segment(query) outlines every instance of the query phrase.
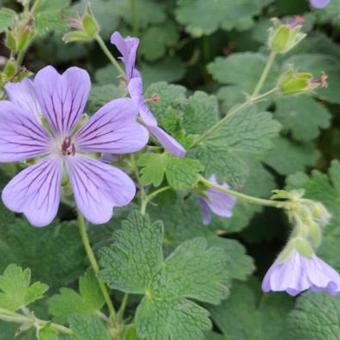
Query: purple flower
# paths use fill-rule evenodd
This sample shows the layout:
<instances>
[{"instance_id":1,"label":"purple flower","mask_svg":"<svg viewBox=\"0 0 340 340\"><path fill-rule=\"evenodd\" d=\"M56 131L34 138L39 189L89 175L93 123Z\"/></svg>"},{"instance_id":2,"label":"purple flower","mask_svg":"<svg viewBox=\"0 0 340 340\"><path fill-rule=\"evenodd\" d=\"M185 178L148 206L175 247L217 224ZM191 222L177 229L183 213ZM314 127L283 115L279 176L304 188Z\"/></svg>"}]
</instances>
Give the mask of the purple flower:
<instances>
[{"instance_id":1,"label":"purple flower","mask_svg":"<svg viewBox=\"0 0 340 340\"><path fill-rule=\"evenodd\" d=\"M262 289L264 292L275 291L285 291L290 295L294 296L308 289L315 291L319 291L323 290L332 295L336 295L340 290L340 276L334 269L314 254L310 257L306 257L302 255L296 250L294 250L286 262L275 261L266 274L262 283Z\"/></svg>"},{"instance_id":2,"label":"purple flower","mask_svg":"<svg viewBox=\"0 0 340 340\"><path fill-rule=\"evenodd\" d=\"M140 72L135 67L136 57L136 53L139 43L139 39L132 37L123 38L119 32L114 32L111 37L111 43L116 46L119 51L122 55L122 60L125 66L125 70L128 84L127 86L130 96L137 106L142 120L144 124L150 132L159 142L163 147L171 153L179 157L183 157L186 152L182 145L179 143L171 136L159 127L156 119L145 103L143 91L143 81Z\"/></svg>"},{"instance_id":3,"label":"purple flower","mask_svg":"<svg viewBox=\"0 0 340 340\"><path fill-rule=\"evenodd\" d=\"M125 154L137 151L144 147L148 139L147 130L135 121L138 113L132 99L126 98L113 100L102 107L83 125L79 128L78 123L85 106L91 86L90 79L86 71L76 67L71 67L61 75L52 66L47 66L36 74L34 81L26 79L19 83L5 85L9 100L0 101L0 162L22 161L30 158L41 157L38 162L22 171L9 182L2 192L3 203L12 211L24 214L34 226L46 226L55 218L61 198L61 182L65 171L68 176L78 208L88 221L97 224L105 223L111 219L113 208L126 205L134 198L136 188L133 182L124 172L92 157L97 153Z\"/></svg>"},{"instance_id":4,"label":"purple flower","mask_svg":"<svg viewBox=\"0 0 340 340\"><path fill-rule=\"evenodd\" d=\"M211 211L218 215L222 217L232 217L232 210L236 202L236 198L221 191L215 188L208 188L204 193L204 195L200 195L197 199L201 206L202 210L203 224L208 225L211 221ZM215 176L210 176L209 181L215 184L218 184ZM225 188L229 188L229 185L227 183L223 183L221 186Z\"/></svg>"},{"instance_id":5,"label":"purple flower","mask_svg":"<svg viewBox=\"0 0 340 340\"><path fill-rule=\"evenodd\" d=\"M330 2L330 0L310 0L310 3L312 7L319 9L321 9L327 6Z\"/></svg>"}]
</instances>

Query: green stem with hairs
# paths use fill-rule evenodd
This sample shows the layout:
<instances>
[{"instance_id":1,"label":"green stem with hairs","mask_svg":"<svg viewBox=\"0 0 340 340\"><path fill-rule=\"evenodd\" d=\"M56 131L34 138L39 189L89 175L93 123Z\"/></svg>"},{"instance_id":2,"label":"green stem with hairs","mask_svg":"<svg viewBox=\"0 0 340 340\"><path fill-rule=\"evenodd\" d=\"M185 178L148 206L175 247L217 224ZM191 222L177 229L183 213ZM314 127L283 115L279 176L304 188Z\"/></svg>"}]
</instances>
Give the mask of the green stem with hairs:
<instances>
[{"instance_id":1,"label":"green stem with hairs","mask_svg":"<svg viewBox=\"0 0 340 340\"><path fill-rule=\"evenodd\" d=\"M107 47L105 43L99 34L98 33L95 37L95 39L102 50L103 52L112 64L117 70L120 75L124 77L125 77L125 73L123 69Z\"/></svg>"},{"instance_id":2,"label":"green stem with hairs","mask_svg":"<svg viewBox=\"0 0 340 340\"><path fill-rule=\"evenodd\" d=\"M88 235L84 218L82 214L78 210L78 221L81 238L83 244L89 261L94 272L99 286L106 303L108 307L110 313L110 317L115 317L116 313L111 299L107 288L105 284L99 277L99 266L97 262L93 251L91 247Z\"/></svg>"},{"instance_id":3,"label":"green stem with hairs","mask_svg":"<svg viewBox=\"0 0 340 340\"><path fill-rule=\"evenodd\" d=\"M271 51L271 52L267 60L266 64L258 82L252 94L252 98L253 97L257 96L260 92L267 78L272 67L274 61L276 57L276 52Z\"/></svg>"},{"instance_id":4,"label":"green stem with hairs","mask_svg":"<svg viewBox=\"0 0 340 340\"><path fill-rule=\"evenodd\" d=\"M62 325L48 321L43 320L36 318L33 314L29 315L25 315L7 310L3 308L0 308L0 320L6 321L8 322L23 323L21 324L27 323L25 324L30 323L37 328L41 328L48 325L49 327L58 332L64 334L71 335L73 334L72 330Z\"/></svg>"},{"instance_id":5,"label":"green stem with hairs","mask_svg":"<svg viewBox=\"0 0 340 340\"><path fill-rule=\"evenodd\" d=\"M205 140L225 124L229 121L237 114L242 111L246 108L262 100L263 100L277 92L277 88L273 88L273 89L261 95L259 95L255 97L252 96L247 99L244 103L235 107L228 112L225 117L220 120L214 125L200 136L199 138L194 141L190 147L191 148L193 148L203 141Z\"/></svg>"},{"instance_id":6,"label":"green stem with hairs","mask_svg":"<svg viewBox=\"0 0 340 340\"><path fill-rule=\"evenodd\" d=\"M166 186L161 188L157 190L156 190L148 195L144 197L144 200L142 200L141 205L141 214L144 215L145 215L147 204L159 194L162 192L166 191L170 189L170 186Z\"/></svg>"},{"instance_id":7,"label":"green stem with hairs","mask_svg":"<svg viewBox=\"0 0 340 340\"><path fill-rule=\"evenodd\" d=\"M210 188L214 188L227 194L235 197L243 201L253 204L264 206L273 207L281 209L291 209L292 204L290 203L292 202L283 201L279 201L264 199L259 198L242 193L224 187L214 183L212 183L203 177L199 175L199 181L205 185Z\"/></svg>"}]
</instances>

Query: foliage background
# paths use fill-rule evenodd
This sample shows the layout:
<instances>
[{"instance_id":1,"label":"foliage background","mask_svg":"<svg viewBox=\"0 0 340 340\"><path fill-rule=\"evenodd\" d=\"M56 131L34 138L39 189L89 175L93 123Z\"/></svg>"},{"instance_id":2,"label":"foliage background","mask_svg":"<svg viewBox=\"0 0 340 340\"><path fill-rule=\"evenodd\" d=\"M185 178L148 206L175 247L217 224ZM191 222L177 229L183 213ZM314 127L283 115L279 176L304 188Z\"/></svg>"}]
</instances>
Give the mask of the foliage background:
<instances>
[{"instance_id":1,"label":"foliage background","mask_svg":"<svg viewBox=\"0 0 340 340\"><path fill-rule=\"evenodd\" d=\"M283 98L262 102L255 109L244 112L237 124L226 126L220 139L202 149L192 150L189 156L201 162L207 174L216 173L220 180L227 181L237 190L266 199L274 188L305 188L308 197L322 201L333 215L332 223L326 229L319 255L340 271L340 164L336 161L340 156L340 45L340 0L331 0L331 4L323 10L312 10L305 0L211 0L135 0L91 0L92 9L101 27L101 34L107 43L112 32L117 29L124 35L137 35L141 40L138 63L144 78L147 98L157 92L162 100L149 106L164 127L170 131L185 145L190 144L191 136L202 133L234 105L244 100L245 94L252 91L262 71L268 51L266 47L267 33L272 17L288 18L294 15L302 15L306 18L305 30L309 36L288 54L278 58L272 70L267 89L271 88L281 71L289 64L294 64L298 70L312 72L317 76L324 70L329 76L329 88L317 90L314 95ZM164 220L164 251L167 255L180 243L198 236L205 238L209 244L222 249L228 262L229 297L216 307L208 306L213 322L213 331L206 333L206 339L340 339L340 297L332 298L322 294L306 293L294 300L284 294L262 295L258 284L286 240L290 229L285 217L278 209L254 207L240 201L231 220L214 217L211 225L203 227L199 208L194 198L185 196L192 182L190 170L172 179L172 187L182 190L164 192L148 209L151 220ZM64 205L59 214L59 220L45 229L34 229L22 218L0 207L0 273L12 262L32 269L33 279L47 283L50 287L48 295L55 295L61 287L78 288L78 277L86 270L86 262L71 208ZM74 64L90 71L93 84L87 112L92 113L108 100L123 95L116 73L96 44L64 43L61 38L68 28L62 17L83 12L83 4L68 0L44 1L37 22L39 34L27 53L24 64L33 73L49 63L61 71ZM113 230L117 230L134 206L119 211L108 225L91 227L91 237L96 250L110 243ZM156 168L141 158L138 163L143 167L142 177L146 183L171 182L171 175L164 179L154 171L159 165L159 159L154 160ZM0 339L6 340L14 338L15 326L0 322ZM37 302L35 308L37 314L46 319L51 312L45 302ZM139 297L130 299L127 312L131 319L139 301ZM0 0L0 4L20 12L20 5L12 0ZM3 57L10 56L7 47L1 41L0 52ZM178 168L195 168L195 163L182 163ZM1 177L2 184L7 183L6 168ZM31 339L31 334L24 334L21 339ZM115 301L121 301L121 294L116 294ZM52 315L58 319L58 311Z\"/></svg>"}]
</instances>

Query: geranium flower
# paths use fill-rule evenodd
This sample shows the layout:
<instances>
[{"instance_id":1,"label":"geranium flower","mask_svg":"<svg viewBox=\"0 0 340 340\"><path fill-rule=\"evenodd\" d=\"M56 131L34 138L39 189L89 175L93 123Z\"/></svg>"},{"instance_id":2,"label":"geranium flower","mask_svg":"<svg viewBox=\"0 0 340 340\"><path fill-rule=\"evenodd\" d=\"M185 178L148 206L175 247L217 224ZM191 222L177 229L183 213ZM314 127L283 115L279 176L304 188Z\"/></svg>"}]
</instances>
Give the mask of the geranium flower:
<instances>
[{"instance_id":1,"label":"geranium flower","mask_svg":"<svg viewBox=\"0 0 340 340\"><path fill-rule=\"evenodd\" d=\"M215 188L209 188L205 190L203 194L199 195L197 199L200 204L202 208L202 214L203 224L208 225L211 221L211 211L217 215L223 217L231 217L233 208L236 202L236 198L221 191ZM209 178L209 181L215 184L218 184L215 176L214 175ZM229 188L229 186L226 182L221 185L225 188Z\"/></svg>"},{"instance_id":2,"label":"geranium flower","mask_svg":"<svg viewBox=\"0 0 340 340\"><path fill-rule=\"evenodd\" d=\"M10 181L2 192L2 199L6 207L15 212L23 213L34 226L46 226L55 218L61 198L61 184L64 174L68 176L78 208L88 221L97 224L106 223L112 216L113 208L127 205L135 195L135 184L124 172L94 158L97 153L125 154L137 151L144 147L148 139L147 130L136 122L137 110L131 99L127 98L113 100L102 107L82 126L78 124L85 107L91 85L87 71L73 66L60 75L52 66L47 66L36 74L34 81L26 79L19 83L5 85L9 100L0 101L0 162L22 161L37 157L42 158L21 172Z\"/></svg>"},{"instance_id":3,"label":"geranium flower","mask_svg":"<svg viewBox=\"0 0 340 340\"><path fill-rule=\"evenodd\" d=\"M175 140L175 139L159 127L156 119L145 103L143 91L143 82L141 74L135 67L136 55L139 43L139 39L134 37L123 38L119 32L114 32L111 37L111 43L116 46L119 51L122 55L121 59L124 63L127 83L127 88L132 99L138 108L141 119L150 132L166 150L178 157L183 157L186 152L182 145Z\"/></svg>"},{"instance_id":4,"label":"geranium flower","mask_svg":"<svg viewBox=\"0 0 340 340\"><path fill-rule=\"evenodd\" d=\"M304 291L310 289L313 291L324 291L332 295L336 295L340 290L340 276L334 269L314 254L310 257L306 257L302 255L296 250L294 250L286 261L275 261L266 274L262 283L262 290L265 292L276 291L285 291L290 295L295 296Z\"/></svg>"},{"instance_id":5,"label":"geranium flower","mask_svg":"<svg viewBox=\"0 0 340 340\"><path fill-rule=\"evenodd\" d=\"M312 7L319 9L321 9L327 6L330 2L330 0L310 0L310 3Z\"/></svg>"}]
</instances>

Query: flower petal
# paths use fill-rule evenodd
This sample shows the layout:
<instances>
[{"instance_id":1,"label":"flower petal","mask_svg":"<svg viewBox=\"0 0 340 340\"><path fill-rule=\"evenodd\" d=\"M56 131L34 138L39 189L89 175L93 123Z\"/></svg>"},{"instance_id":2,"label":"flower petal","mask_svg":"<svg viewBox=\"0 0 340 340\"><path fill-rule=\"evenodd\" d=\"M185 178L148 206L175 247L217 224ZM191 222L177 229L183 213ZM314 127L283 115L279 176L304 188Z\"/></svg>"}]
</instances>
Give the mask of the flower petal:
<instances>
[{"instance_id":1,"label":"flower petal","mask_svg":"<svg viewBox=\"0 0 340 340\"><path fill-rule=\"evenodd\" d=\"M38 72L35 77L34 82L35 89L38 94L41 107L51 127L56 133L65 135L70 133L77 123L84 110L87 100L91 85L90 79L88 74L85 70L75 67L68 68L61 76L52 66L47 66Z\"/></svg>"},{"instance_id":2,"label":"flower petal","mask_svg":"<svg viewBox=\"0 0 340 340\"><path fill-rule=\"evenodd\" d=\"M108 222L112 216L114 207L120 207L129 204L134 197L136 190L134 182L123 171L95 159L82 156L68 157L66 164L76 203L82 213L87 220L94 224L102 224Z\"/></svg>"},{"instance_id":3,"label":"flower petal","mask_svg":"<svg viewBox=\"0 0 340 340\"><path fill-rule=\"evenodd\" d=\"M216 214L222 217L231 217L233 213L233 208L236 202L236 198L221 191L213 188L210 188L206 190L206 195L207 197L206 202L212 211ZM230 187L225 184L222 186L226 187Z\"/></svg>"},{"instance_id":4,"label":"flower petal","mask_svg":"<svg viewBox=\"0 0 340 340\"><path fill-rule=\"evenodd\" d=\"M137 110L131 99L127 98L121 98L109 102L96 112L78 132L74 138L77 151L86 153L95 152L118 154L129 153L137 151L143 148L146 144L148 140L148 132L144 127L136 122Z\"/></svg>"},{"instance_id":5,"label":"flower petal","mask_svg":"<svg viewBox=\"0 0 340 340\"><path fill-rule=\"evenodd\" d=\"M128 85L128 90L131 97L137 106L141 117L144 123L148 126L153 126L153 127L157 126L157 121L156 119L147 106L144 101L143 86L143 84L141 76L140 76L138 71L135 72L138 72L138 76L131 79Z\"/></svg>"},{"instance_id":6,"label":"flower petal","mask_svg":"<svg viewBox=\"0 0 340 340\"><path fill-rule=\"evenodd\" d=\"M186 151L180 143L179 143L171 136L163 130L157 126L156 127L148 126L149 131L153 134L160 144L170 153L178 157L184 157L186 153Z\"/></svg>"},{"instance_id":7,"label":"flower petal","mask_svg":"<svg viewBox=\"0 0 340 340\"><path fill-rule=\"evenodd\" d=\"M2 193L2 199L6 207L14 212L23 213L32 225L39 227L45 226L51 223L55 217L57 213L60 200L60 194L62 170L62 159L49 157L39 161L38 163L25 169L17 175L7 184Z\"/></svg>"},{"instance_id":8,"label":"flower petal","mask_svg":"<svg viewBox=\"0 0 340 340\"><path fill-rule=\"evenodd\" d=\"M202 220L204 225L206 225L210 224L212 218L211 215L210 209L208 205L204 199L200 197L198 197L197 200L200 205L201 205L202 211Z\"/></svg>"},{"instance_id":9,"label":"flower petal","mask_svg":"<svg viewBox=\"0 0 340 340\"><path fill-rule=\"evenodd\" d=\"M139 39L135 37L129 37L123 38L119 32L114 32L111 37L111 43L117 47L122 56L121 58L125 66L126 75L128 82L134 75L134 71L136 59L136 55L139 43Z\"/></svg>"},{"instance_id":10,"label":"flower petal","mask_svg":"<svg viewBox=\"0 0 340 340\"><path fill-rule=\"evenodd\" d=\"M330 2L330 0L310 0L310 3L312 7L319 9L321 9L327 6Z\"/></svg>"},{"instance_id":11,"label":"flower petal","mask_svg":"<svg viewBox=\"0 0 340 340\"><path fill-rule=\"evenodd\" d=\"M20 82L16 83L9 83L5 85L5 89L8 96L11 102L18 106L25 111L26 111L34 116L38 119L42 112L40 105L33 83L30 79L26 78Z\"/></svg>"},{"instance_id":12,"label":"flower petal","mask_svg":"<svg viewBox=\"0 0 340 340\"><path fill-rule=\"evenodd\" d=\"M44 154L48 151L50 144L50 137L46 131L38 122L34 116L28 113L11 102L7 101L0 101L0 162L10 162L23 160Z\"/></svg>"}]
</instances>

